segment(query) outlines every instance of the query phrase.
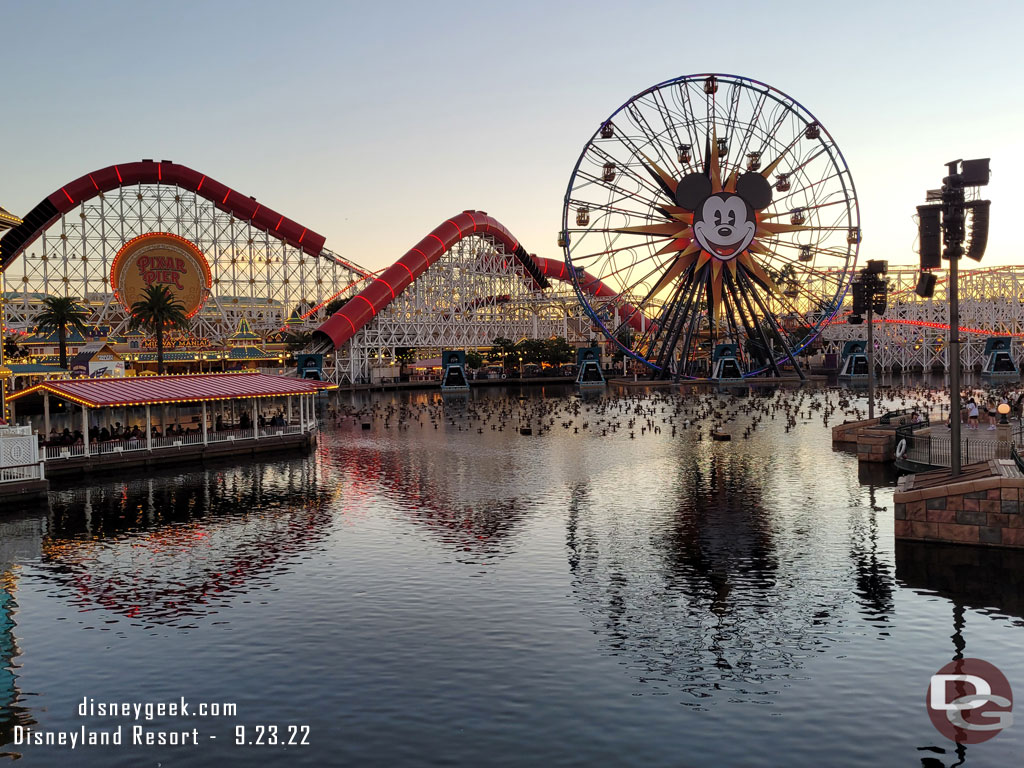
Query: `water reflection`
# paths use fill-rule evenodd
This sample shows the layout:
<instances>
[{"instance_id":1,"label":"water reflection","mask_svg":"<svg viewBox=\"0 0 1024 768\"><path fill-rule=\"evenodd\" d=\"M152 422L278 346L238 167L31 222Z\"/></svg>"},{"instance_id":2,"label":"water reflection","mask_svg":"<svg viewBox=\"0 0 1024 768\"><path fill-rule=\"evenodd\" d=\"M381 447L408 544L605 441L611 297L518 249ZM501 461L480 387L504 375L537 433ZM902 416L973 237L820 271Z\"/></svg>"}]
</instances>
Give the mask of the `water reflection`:
<instances>
[{"instance_id":1,"label":"water reflection","mask_svg":"<svg viewBox=\"0 0 1024 768\"><path fill-rule=\"evenodd\" d=\"M63 596L83 612L100 609L145 623L179 625L216 612L229 598L267 583L288 567L298 554L314 549L329 532L332 517L328 506L336 491L321 486L313 469L301 460L276 464L247 464L220 469L208 469L53 492L50 496L50 532L44 539L37 571L39 577L64 588Z\"/></svg>"},{"instance_id":2,"label":"water reflection","mask_svg":"<svg viewBox=\"0 0 1024 768\"><path fill-rule=\"evenodd\" d=\"M1024 585L1019 578L1024 571L1024 551L1007 549L898 540L896 544L896 577L902 585L924 594L933 594L951 601L954 605L969 608L995 619L1007 621L1016 626L1024 626Z\"/></svg>"},{"instance_id":3,"label":"water reflection","mask_svg":"<svg viewBox=\"0 0 1024 768\"><path fill-rule=\"evenodd\" d=\"M973 611L972 616L982 616L1016 626L1024 626L1024 589L1018 576L1024 571L1024 552L1018 550L898 540L896 544L896 574L900 584L922 594L938 596L949 601L950 659L956 660L972 656L965 635L969 609ZM959 744L953 749L944 745L921 746L918 750L932 754L920 758L923 768L942 768L962 765L966 761L967 747ZM941 759L930 755L949 755Z\"/></svg>"},{"instance_id":4,"label":"water reflection","mask_svg":"<svg viewBox=\"0 0 1024 768\"><path fill-rule=\"evenodd\" d=\"M19 566L15 564L22 559L38 556L44 526L41 516L11 517L0 522L0 745L8 744L12 740L15 725L27 726L35 723L28 708L23 705L23 695L18 685L17 660L21 653L15 633L18 606L16 598L19 574ZM1 751L0 756L9 756Z\"/></svg>"},{"instance_id":5,"label":"water reflection","mask_svg":"<svg viewBox=\"0 0 1024 768\"><path fill-rule=\"evenodd\" d=\"M651 694L681 694L681 703L701 709L717 700L771 703L786 680L798 677L807 655L832 649L844 626L843 606L853 594L862 605L862 613L884 637L893 607L893 574L886 555L880 551L876 511L857 510L847 547L841 549L816 533L821 521L795 519L790 530L764 490L773 487L771 471L761 457L730 451L680 461L672 508L650 510L614 525L593 504L585 484L573 489L568 519L568 559L576 594L613 654L619 655Z\"/></svg>"},{"instance_id":6,"label":"water reflection","mask_svg":"<svg viewBox=\"0 0 1024 768\"><path fill-rule=\"evenodd\" d=\"M861 605L861 614L876 622L875 627L883 627L894 612L894 597L895 580L890 551L881 549L879 531L879 515L891 514L888 508L878 504L876 486L869 487L869 510L866 516L853 509L850 524L850 558L855 570L854 593Z\"/></svg>"},{"instance_id":7,"label":"water reflection","mask_svg":"<svg viewBox=\"0 0 1024 768\"><path fill-rule=\"evenodd\" d=\"M451 418L477 426L471 415L466 415L466 398L447 399L434 415L440 428L433 430L430 411L423 411L421 420L408 416L411 433L402 431L394 424L387 428L377 423L373 432L365 432L348 421L322 443L321 451L325 466L338 483L347 487L345 503L349 509L372 506L374 496L383 496L402 520L420 527L455 554L457 562L480 565L493 558L506 556L513 551L513 537L536 504L538 493L521 484L522 476L515 471L523 459L507 448L508 433L488 433L469 441L465 431L456 431L447 421Z\"/></svg>"}]
</instances>

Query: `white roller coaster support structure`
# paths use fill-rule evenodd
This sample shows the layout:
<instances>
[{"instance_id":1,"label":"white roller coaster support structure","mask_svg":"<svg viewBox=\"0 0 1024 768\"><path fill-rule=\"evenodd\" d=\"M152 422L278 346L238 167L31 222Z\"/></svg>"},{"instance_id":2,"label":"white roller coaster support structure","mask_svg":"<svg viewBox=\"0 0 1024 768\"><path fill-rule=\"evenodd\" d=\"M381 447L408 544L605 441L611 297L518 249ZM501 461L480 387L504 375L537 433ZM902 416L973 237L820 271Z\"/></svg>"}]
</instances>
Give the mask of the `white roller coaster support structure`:
<instances>
[{"instance_id":1,"label":"white roller coaster support structure","mask_svg":"<svg viewBox=\"0 0 1024 768\"><path fill-rule=\"evenodd\" d=\"M884 316L876 318L874 329L876 365L883 371L947 370L948 310L946 270L935 270L937 281L933 297L925 300L914 292L920 272L910 268L889 269L889 303ZM1019 367L1024 352L1024 292L1024 267L1010 266L964 270L965 263L961 262L959 289L962 367L968 370L977 368L982 364L985 341L989 336L1014 336L1013 356ZM840 353L844 341L866 339L866 328L862 325L850 325L847 321L851 300L848 295L843 307L821 334L819 348L826 353Z\"/></svg>"},{"instance_id":2,"label":"white roller coaster support structure","mask_svg":"<svg viewBox=\"0 0 1024 768\"><path fill-rule=\"evenodd\" d=\"M473 349L490 347L497 336L512 339L563 337L573 344L588 342L592 336L589 322L583 316L582 309L569 284L559 283L546 290L537 289L515 259L505 254L503 247L484 235L463 238L373 318L371 322L335 352L325 371L337 383L370 384L374 367L390 365L401 348L414 348L420 358L438 355L442 349Z\"/></svg>"}]
</instances>

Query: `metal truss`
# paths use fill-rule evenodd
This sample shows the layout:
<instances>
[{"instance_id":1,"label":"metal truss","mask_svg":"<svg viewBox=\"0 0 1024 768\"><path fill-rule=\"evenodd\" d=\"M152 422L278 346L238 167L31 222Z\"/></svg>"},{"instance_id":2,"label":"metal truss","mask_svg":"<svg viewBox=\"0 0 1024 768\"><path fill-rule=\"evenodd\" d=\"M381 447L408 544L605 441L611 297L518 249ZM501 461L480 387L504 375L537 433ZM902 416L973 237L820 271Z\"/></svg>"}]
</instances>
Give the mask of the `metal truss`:
<instances>
[{"instance_id":1,"label":"metal truss","mask_svg":"<svg viewBox=\"0 0 1024 768\"><path fill-rule=\"evenodd\" d=\"M127 319L109 284L111 264L122 246L137 235L157 231L171 232L193 242L204 254L211 269L213 282L210 299L193 320L193 333L219 343L236 331L241 319L246 318L256 332L265 335L279 329L297 306L313 307L334 297L351 295L360 276L327 249L314 257L219 209L212 202L176 186L165 184L138 184L119 188L84 202L49 227L38 242L6 271L7 326L31 333L43 297L54 295L77 297L90 312L90 322L116 333L125 328ZM322 306L307 319L311 325L324 319Z\"/></svg>"},{"instance_id":2,"label":"metal truss","mask_svg":"<svg viewBox=\"0 0 1024 768\"><path fill-rule=\"evenodd\" d=\"M876 363L883 370L913 371L917 370L948 369L947 350L948 328L948 273L944 270L934 270L937 280L933 298L923 299L914 292L920 272L910 269L889 270L889 298L886 313L876 321L874 332ZM990 336L1012 336L1018 341L1024 337L1024 267L1010 266L960 271L959 287L962 366L969 370L983 364L985 340ZM846 321L851 301L849 295L842 310L824 330L821 337L823 351L840 353L844 341L867 339L864 325L851 325ZM1015 342L1012 353L1017 365L1021 364L1024 346Z\"/></svg>"},{"instance_id":3,"label":"metal truss","mask_svg":"<svg viewBox=\"0 0 1024 768\"><path fill-rule=\"evenodd\" d=\"M515 259L505 254L503 247L488 236L464 237L334 354L333 365L327 367L331 377L338 383L367 383L372 381L372 368L391 364L400 348L415 348L419 357L435 356L443 349L473 349L491 347L496 337L513 339L563 337L573 344L591 339L591 326L570 286L566 284L544 290L537 288Z\"/></svg>"}]
</instances>

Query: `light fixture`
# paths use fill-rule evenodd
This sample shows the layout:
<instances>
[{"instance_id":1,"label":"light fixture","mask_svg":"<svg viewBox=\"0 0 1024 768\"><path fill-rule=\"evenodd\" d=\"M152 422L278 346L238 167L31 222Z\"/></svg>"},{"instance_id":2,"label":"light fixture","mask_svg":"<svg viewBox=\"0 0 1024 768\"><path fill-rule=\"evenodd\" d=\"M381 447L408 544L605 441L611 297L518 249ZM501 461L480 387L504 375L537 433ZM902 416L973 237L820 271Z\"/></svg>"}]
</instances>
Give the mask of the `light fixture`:
<instances>
[{"instance_id":1,"label":"light fixture","mask_svg":"<svg viewBox=\"0 0 1024 768\"><path fill-rule=\"evenodd\" d=\"M1010 412L1011 408L1009 404L1004 402L999 404L997 408L998 413L1001 415L1000 424L1010 424L1007 417Z\"/></svg>"}]
</instances>

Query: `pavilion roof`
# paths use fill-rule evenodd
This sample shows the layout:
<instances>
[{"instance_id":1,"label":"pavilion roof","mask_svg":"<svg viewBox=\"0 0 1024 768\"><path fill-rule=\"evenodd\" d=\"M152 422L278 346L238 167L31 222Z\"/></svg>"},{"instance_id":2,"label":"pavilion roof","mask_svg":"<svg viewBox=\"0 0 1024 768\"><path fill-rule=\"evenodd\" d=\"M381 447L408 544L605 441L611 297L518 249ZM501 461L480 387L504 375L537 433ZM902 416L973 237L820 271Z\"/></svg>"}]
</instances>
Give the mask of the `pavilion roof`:
<instances>
[{"instance_id":1,"label":"pavilion roof","mask_svg":"<svg viewBox=\"0 0 1024 768\"><path fill-rule=\"evenodd\" d=\"M55 344L59 343L59 335L57 331L41 332L37 328L33 334L20 340L21 344L31 345L46 344ZM90 339L83 336L78 330L69 328L67 332L66 341L68 345L79 345L87 343Z\"/></svg>"},{"instance_id":2,"label":"pavilion roof","mask_svg":"<svg viewBox=\"0 0 1024 768\"><path fill-rule=\"evenodd\" d=\"M227 360L277 360L277 353L270 353L266 350L257 346L245 346L241 347L233 347L227 354Z\"/></svg>"},{"instance_id":3,"label":"pavilion roof","mask_svg":"<svg viewBox=\"0 0 1024 768\"><path fill-rule=\"evenodd\" d=\"M8 211L2 207L0 207L0 229L6 229L17 226L23 223L21 219Z\"/></svg>"},{"instance_id":4,"label":"pavilion roof","mask_svg":"<svg viewBox=\"0 0 1024 768\"><path fill-rule=\"evenodd\" d=\"M44 391L87 407L92 408L274 397L306 394L337 387L327 382L255 373L207 374L175 376L156 376L104 379L49 380L9 395L8 400L16 400L31 394Z\"/></svg>"},{"instance_id":5,"label":"pavilion roof","mask_svg":"<svg viewBox=\"0 0 1024 768\"><path fill-rule=\"evenodd\" d=\"M258 341L262 339L258 334L254 333L250 324L247 318L243 317L240 321L237 332L228 338L232 341Z\"/></svg>"},{"instance_id":6,"label":"pavilion roof","mask_svg":"<svg viewBox=\"0 0 1024 768\"><path fill-rule=\"evenodd\" d=\"M68 373L67 369L62 368L56 365L49 365L34 363L27 363L23 364L13 363L7 366L15 375L42 374L49 374L56 375Z\"/></svg>"}]
</instances>

